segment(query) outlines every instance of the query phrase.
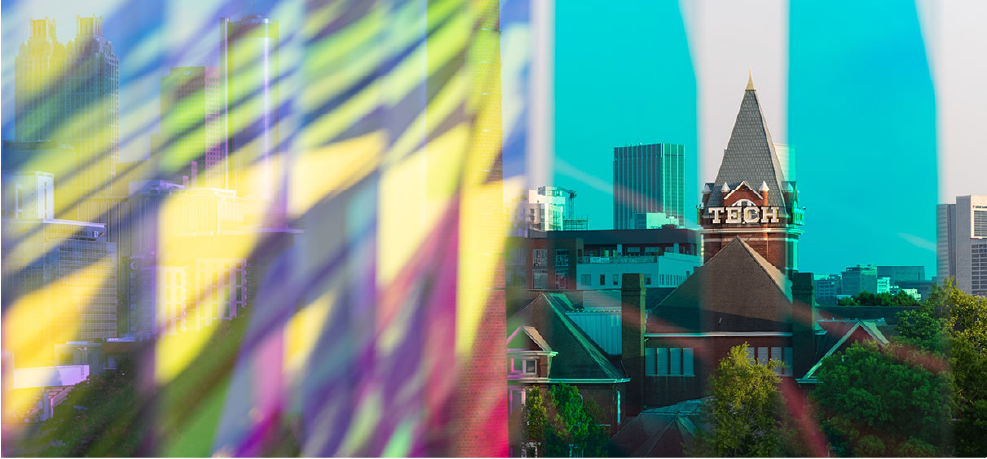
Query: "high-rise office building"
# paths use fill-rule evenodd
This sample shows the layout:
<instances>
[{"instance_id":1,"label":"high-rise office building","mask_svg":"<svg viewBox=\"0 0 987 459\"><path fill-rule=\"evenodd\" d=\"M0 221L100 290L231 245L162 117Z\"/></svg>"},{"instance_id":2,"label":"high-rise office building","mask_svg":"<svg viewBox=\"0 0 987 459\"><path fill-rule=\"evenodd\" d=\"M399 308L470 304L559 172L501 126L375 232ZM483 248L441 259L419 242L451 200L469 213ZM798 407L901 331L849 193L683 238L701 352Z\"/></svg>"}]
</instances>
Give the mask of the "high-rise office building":
<instances>
[{"instance_id":1,"label":"high-rise office building","mask_svg":"<svg viewBox=\"0 0 987 459\"><path fill-rule=\"evenodd\" d=\"M613 218L614 229L632 229L634 216L639 213L663 212L668 216L683 222L684 212L684 149L683 145L667 144L650 144L644 145L618 147L614 148L613 175L614 199Z\"/></svg>"},{"instance_id":2,"label":"high-rise office building","mask_svg":"<svg viewBox=\"0 0 987 459\"><path fill-rule=\"evenodd\" d=\"M77 36L65 46L57 42L54 19L31 20L31 37L22 45L16 61L15 99L16 119L15 134L19 142L56 140L71 145L74 152L72 156L46 159L70 164L72 173L59 176L59 199L65 202L56 204L58 209L66 209L72 204L85 197L110 195L119 157L119 64L111 43L103 36L103 18L94 17L77 17ZM65 216L93 222L97 216L85 205Z\"/></svg>"},{"instance_id":3,"label":"high-rise office building","mask_svg":"<svg viewBox=\"0 0 987 459\"><path fill-rule=\"evenodd\" d=\"M256 13L235 21L228 18L221 18L220 66L219 73L224 98L221 111L227 113L224 134L228 140L227 151L229 159L229 188L237 191L237 196L258 198L279 203L282 198L280 162L278 152L280 139L279 134L279 23Z\"/></svg>"},{"instance_id":4,"label":"high-rise office building","mask_svg":"<svg viewBox=\"0 0 987 459\"><path fill-rule=\"evenodd\" d=\"M970 294L987 296L987 196L957 196L955 204L941 204L937 206L937 278L941 282L947 278L954 278L959 289Z\"/></svg>"},{"instance_id":5,"label":"high-rise office building","mask_svg":"<svg viewBox=\"0 0 987 459\"><path fill-rule=\"evenodd\" d=\"M58 42L56 34L56 20L46 19L31 20L31 34L27 42L22 44L15 61L15 111L16 115L15 138L19 141L37 141L54 139L64 117L62 75L65 70L66 47Z\"/></svg>"},{"instance_id":6,"label":"high-rise office building","mask_svg":"<svg viewBox=\"0 0 987 459\"><path fill-rule=\"evenodd\" d=\"M18 330L19 336L32 338L16 340L13 351L20 365L54 365L54 345L70 341L85 340L89 341L117 337L117 287L116 244L107 241L105 224L43 218L33 219L22 219L3 220L3 239L4 275L2 293L4 310L32 314L35 318L30 329Z\"/></svg>"},{"instance_id":7,"label":"high-rise office building","mask_svg":"<svg viewBox=\"0 0 987 459\"><path fill-rule=\"evenodd\" d=\"M166 172L166 177L182 182L182 177L186 177L191 185L221 188L228 188L227 145L224 130L225 114L222 109L225 105L221 89L219 70L213 67L175 67L161 79L160 107L161 133L152 135L151 151L159 160L159 170Z\"/></svg>"},{"instance_id":8,"label":"high-rise office building","mask_svg":"<svg viewBox=\"0 0 987 459\"><path fill-rule=\"evenodd\" d=\"M859 265L855 267L848 267L841 275L842 282L841 295L855 295L862 292L868 292L874 294L878 293L878 280L877 267L873 265Z\"/></svg>"}]
</instances>

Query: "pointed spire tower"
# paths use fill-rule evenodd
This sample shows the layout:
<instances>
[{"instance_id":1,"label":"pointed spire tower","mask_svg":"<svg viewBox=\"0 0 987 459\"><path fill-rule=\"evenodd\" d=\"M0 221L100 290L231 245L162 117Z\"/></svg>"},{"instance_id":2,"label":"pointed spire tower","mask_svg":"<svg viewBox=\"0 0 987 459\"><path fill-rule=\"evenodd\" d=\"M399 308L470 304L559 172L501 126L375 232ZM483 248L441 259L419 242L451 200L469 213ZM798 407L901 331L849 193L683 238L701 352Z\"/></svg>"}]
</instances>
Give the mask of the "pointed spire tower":
<instances>
[{"instance_id":1,"label":"pointed spire tower","mask_svg":"<svg viewBox=\"0 0 987 459\"><path fill-rule=\"evenodd\" d=\"M751 71L736 120L715 181L706 184L712 189L722 183L721 193L704 194L700 215L701 223L704 228L704 259L708 260L733 239L738 236L778 268L789 274L797 270L797 241L802 232L802 209L798 207L797 187L794 181L789 181L772 139L754 85Z\"/></svg>"}]
</instances>

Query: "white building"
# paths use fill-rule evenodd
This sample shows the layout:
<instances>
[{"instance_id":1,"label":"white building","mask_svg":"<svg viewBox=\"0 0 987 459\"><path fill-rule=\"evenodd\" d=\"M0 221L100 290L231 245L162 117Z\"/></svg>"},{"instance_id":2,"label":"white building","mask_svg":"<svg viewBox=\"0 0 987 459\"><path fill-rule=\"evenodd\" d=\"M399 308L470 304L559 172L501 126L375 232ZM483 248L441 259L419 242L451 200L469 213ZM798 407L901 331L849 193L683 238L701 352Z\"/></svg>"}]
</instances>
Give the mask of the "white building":
<instances>
[{"instance_id":1,"label":"white building","mask_svg":"<svg viewBox=\"0 0 987 459\"><path fill-rule=\"evenodd\" d=\"M54 175L49 173L34 171L14 171L4 170L2 174L3 192L2 218L21 219L54 219Z\"/></svg>"},{"instance_id":2,"label":"white building","mask_svg":"<svg viewBox=\"0 0 987 459\"><path fill-rule=\"evenodd\" d=\"M528 230L545 231L563 231L586 230L588 225L588 218L575 218L574 207L574 200L577 195L575 191L549 186L542 186L535 190L529 190L526 197L522 197L516 201L516 208L512 223L514 235L525 236Z\"/></svg>"},{"instance_id":3,"label":"white building","mask_svg":"<svg viewBox=\"0 0 987 459\"><path fill-rule=\"evenodd\" d=\"M987 296L987 196L974 196L958 196L955 204L940 204L937 208L937 278L941 281L950 277L955 278L957 287L966 293L983 296Z\"/></svg>"},{"instance_id":4,"label":"white building","mask_svg":"<svg viewBox=\"0 0 987 459\"><path fill-rule=\"evenodd\" d=\"M679 253L665 252L664 254L650 253L601 257L581 257L577 265L577 288L581 290L594 290L620 288L623 273L644 273L646 288L673 288L679 285L701 265L701 257L694 255L688 255Z\"/></svg>"}]
</instances>

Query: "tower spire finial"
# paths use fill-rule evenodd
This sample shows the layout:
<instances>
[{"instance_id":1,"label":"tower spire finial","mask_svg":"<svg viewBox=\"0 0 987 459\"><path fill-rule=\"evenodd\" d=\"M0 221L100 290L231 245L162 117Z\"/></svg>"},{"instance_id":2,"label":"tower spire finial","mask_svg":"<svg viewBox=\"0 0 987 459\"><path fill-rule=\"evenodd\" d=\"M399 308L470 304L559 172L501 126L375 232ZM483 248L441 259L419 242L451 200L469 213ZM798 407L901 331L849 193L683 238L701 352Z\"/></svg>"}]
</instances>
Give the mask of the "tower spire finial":
<instances>
[{"instance_id":1,"label":"tower spire finial","mask_svg":"<svg viewBox=\"0 0 987 459\"><path fill-rule=\"evenodd\" d=\"M755 89L753 84L752 77L752 69L753 68L749 69L749 78L746 90L753 90Z\"/></svg>"}]
</instances>

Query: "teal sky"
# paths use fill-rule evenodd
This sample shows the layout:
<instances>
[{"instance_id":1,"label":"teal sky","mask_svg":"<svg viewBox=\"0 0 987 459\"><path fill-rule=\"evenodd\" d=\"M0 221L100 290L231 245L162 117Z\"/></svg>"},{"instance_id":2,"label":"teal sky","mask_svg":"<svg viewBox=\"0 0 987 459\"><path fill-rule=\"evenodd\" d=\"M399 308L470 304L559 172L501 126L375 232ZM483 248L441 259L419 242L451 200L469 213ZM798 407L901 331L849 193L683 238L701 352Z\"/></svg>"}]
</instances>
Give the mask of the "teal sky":
<instances>
[{"instance_id":1,"label":"teal sky","mask_svg":"<svg viewBox=\"0 0 987 459\"><path fill-rule=\"evenodd\" d=\"M801 269L832 274L846 266L860 263L884 265L924 265L928 277L935 275L935 209L938 199L936 100L917 12L913 3L897 1L861 2L843 1L822 3L792 2L790 13L789 94L789 143L798 149L800 198L806 210L805 233L801 241Z\"/></svg>"},{"instance_id":2,"label":"teal sky","mask_svg":"<svg viewBox=\"0 0 987 459\"><path fill-rule=\"evenodd\" d=\"M614 147L644 143L672 143L685 145L685 206L687 219L694 225L699 186L697 175L697 132L696 83L683 21L676 2L641 2L616 8L602 8L590 1L556 2L555 73L555 150L554 185L577 190L576 214L589 216L591 229L612 229L612 164Z\"/></svg>"},{"instance_id":3,"label":"teal sky","mask_svg":"<svg viewBox=\"0 0 987 459\"><path fill-rule=\"evenodd\" d=\"M924 265L928 278L935 274L935 206L939 198L935 94L917 11L911 2L884 1L865 4L845 1L818 5L796 2L789 7L788 44L787 143L796 149L801 204L806 208L806 225L800 248L800 269L821 274L835 273L855 264ZM685 190L687 214L692 225L701 183L714 177L698 177L697 78L678 1L642 2L611 9L598 8L593 1L556 2L555 75L555 185L577 190L576 213L590 216L590 229L606 229L612 226L612 147L641 143L684 143L687 161ZM735 116L742 93L721 103L721 109ZM750 34L763 33L752 23Z\"/></svg>"}]
</instances>

